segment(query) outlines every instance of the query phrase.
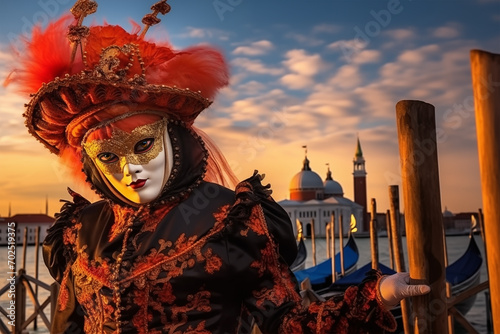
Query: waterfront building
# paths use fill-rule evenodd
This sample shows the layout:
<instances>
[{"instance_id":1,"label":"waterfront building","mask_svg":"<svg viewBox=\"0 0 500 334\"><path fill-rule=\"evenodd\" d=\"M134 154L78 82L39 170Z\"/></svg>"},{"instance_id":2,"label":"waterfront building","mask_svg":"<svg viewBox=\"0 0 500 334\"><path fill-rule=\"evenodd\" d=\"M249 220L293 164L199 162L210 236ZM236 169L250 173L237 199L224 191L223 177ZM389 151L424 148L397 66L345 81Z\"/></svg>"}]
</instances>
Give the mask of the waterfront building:
<instances>
[{"instance_id":1,"label":"waterfront building","mask_svg":"<svg viewBox=\"0 0 500 334\"><path fill-rule=\"evenodd\" d=\"M353 161L353 179L354 189L354 201L358 204L363 207L363 215L362 226L360 226L363 231L369 231L369 225L370 219L367 213L367 195L366 176L367 174L365 166L365 160L362 151L359 136L357 140L357 145Z\"/></svg>"},{"instance_id":2,"label":"waterfront building","mask_svg":"<svg viewBox=\"0 0 500 334\"><path fill-rule=\"evenodd\" d=\"M16 214L15 216L0 218L0 245L7 245L8 241L8 233L12 231L8 227L12 228L10 223L16 223L16 240L19 245L23 243L25 230L27 231L27 243L31 245L35 243L36 239L36 231L38 226L40 226L40 236L39 234L40 242L44 240L47 234L47 230L53 223L55 219L45 214Z\"/></svg>"},{"instance_id":3,"label":"waterfront building","mask_svg":"<svg viewBox=\"0 0 500 334\"><path fill-rule=\"evenodd\" d=\"M444 227L448 234L468 234L471 228L475 221L479 226L479 216L478 212L467 212L453 213L445 207L443 214L443 221ZM481 227L477 226L478 232Z\"/></svg>"},{"instance_id":4,"label":"waterfront building","mask_svg":"<svg viewBox=\"0 0 500 334\"><path fill-rule=\"evenodd\" d=\"M288 214L292 222L300 222L304 235L309 237L312 233L312 228L311 224L314 220L314 230L315 236L322 237L326 236L326 226L330 221L333 212L336 222L337 227L339 219L342 219L342 223L344 234L348 233L351 222L351 215L355 218L358 230L362 232L367 231L363 222L366 208L356 202L344 197L343 189L339 182L334 181L329 165L326 174L324 182L318 174L311 169L310 163L306 152L301 171L294 175L290 182L289 189L289 193L290 199L286 199L278 202ZM355 191L364 191L365 201L366 203L366 177L365 177L364 188L360 185L355 187ZM364 171L364 158L362 168L358 169ZM358 172L354 177L360 177Z\"/></svg>"}]
</instances>

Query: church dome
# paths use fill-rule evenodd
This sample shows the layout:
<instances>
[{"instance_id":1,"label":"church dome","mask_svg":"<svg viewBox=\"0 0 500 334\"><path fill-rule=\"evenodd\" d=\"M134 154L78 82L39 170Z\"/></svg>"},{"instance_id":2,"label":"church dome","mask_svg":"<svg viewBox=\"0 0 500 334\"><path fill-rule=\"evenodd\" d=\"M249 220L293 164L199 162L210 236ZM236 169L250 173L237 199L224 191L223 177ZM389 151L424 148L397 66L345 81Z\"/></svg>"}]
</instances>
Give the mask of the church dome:
<instances>
[{"instance_id":1,"label":"church dome","mask_svg":"<svg viewBox=\"0 0 500 334\"><path fill-rule=\"evenodd\" d=\"M304 162L304 166L302 170L293 177L290 183L289 190L307 190L320 189L322 190L324 186L321 177L316 173L310 169L309 165L309 161L306 156Z\"/></svg>"},{"instance_id":2,"label":"church dome","mask_svg":"<svg viewBox=\"0 0 500 334\"><path fill-rule=\"evenodd\" d=\"M328 168L327 176L325 181L324 182L324 193L325 197L336 196L343 196L344 192L342 186L336 181L332 178L330 169Z\"/></svg>"},{"instance_id":3,"label":"church dome","mask_svg":"<svg viewBox=\"0 0 500 334\"><path fill-rule=\"evenodd\" d=\"M338 196L343 196L343 191L342 187L337 181L333 180L328 180L324 182L324 192L325 196L329 195Z\"/></svg>"}]
</instances>

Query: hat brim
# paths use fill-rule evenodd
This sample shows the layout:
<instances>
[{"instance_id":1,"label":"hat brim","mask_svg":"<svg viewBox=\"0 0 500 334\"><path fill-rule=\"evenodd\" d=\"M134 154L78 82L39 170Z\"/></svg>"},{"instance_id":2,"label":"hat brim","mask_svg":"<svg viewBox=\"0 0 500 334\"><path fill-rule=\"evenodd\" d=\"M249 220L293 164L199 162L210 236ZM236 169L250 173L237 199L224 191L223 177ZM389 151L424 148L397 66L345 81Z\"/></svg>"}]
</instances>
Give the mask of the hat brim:
<instances>
[{"instance_id":1,"label":"hat brim","mask_svg":"<svg viewBox=\"0 0 500 334\"><path fill-rule=\"evenodd\" d=\"M81 74L57 78L49 83L42 86L37 93L33 95L24 115L29 132L39 141L53 153L59 154L61 149L67 146L79 147L86 132L101 122L117 117L121 109L128 112L150 110L162 113L167 117L182 121L189 125L193 123L197 115L213 103L198 92L171 86L151 84L145 84L139 80L120 81L114 82L105 77L99 78L82 72ZM127 108L111 108L117 105L121 105Z\"/></svg>"}]
</instances>

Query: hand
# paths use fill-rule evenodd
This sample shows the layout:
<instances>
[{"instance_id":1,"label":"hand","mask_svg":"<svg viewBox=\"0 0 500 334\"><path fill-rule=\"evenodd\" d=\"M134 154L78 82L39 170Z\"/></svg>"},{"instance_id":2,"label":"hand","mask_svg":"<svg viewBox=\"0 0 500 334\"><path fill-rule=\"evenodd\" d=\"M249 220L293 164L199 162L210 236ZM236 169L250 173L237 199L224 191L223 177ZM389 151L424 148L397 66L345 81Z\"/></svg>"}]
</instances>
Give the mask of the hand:
<instances>
[{"instance_id":1,"label":"hand","mask_svg":"<svg viewBox=\"0 0 500 334\"><path fill-rule=\"evenodd\" d=\"M385 276L380 279L379 288L379 295L381 300L388 310L398 304L401 300L408 297L421 295L426 294L432 289L427 285L410 285L410 278L409 273L405 273L401 272L389 276Z\"/></svg>"}]
</instances>

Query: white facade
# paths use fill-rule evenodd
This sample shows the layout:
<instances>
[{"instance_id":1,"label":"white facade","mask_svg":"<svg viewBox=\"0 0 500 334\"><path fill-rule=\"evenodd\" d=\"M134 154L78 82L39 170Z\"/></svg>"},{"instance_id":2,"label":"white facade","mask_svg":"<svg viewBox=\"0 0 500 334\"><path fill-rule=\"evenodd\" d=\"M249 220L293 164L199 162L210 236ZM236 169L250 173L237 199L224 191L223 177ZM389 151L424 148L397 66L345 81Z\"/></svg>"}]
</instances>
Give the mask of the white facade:
<instances>
[{"instance_id":1,"label":"white facade","mask_svg":"<svg viewBox=\"0 0 500 334\"><path fill-rule=\"evenodd\" d=\"M44 240L47 234L47 229L54 223L54 218L41 214L21 214L10 217L0 218L0 245L8 245L8 237L11 236L14 228L14 223L16 223L16 243L21 246L24 240L25 230L27 233L27 243L31 245L35 244L37 227L40 226L40 230L39 239L41 243Z\"/></svg>"},{"instance_id":2,"label":"white facade","mask_svg":"<svg viewBox=\"0 0 500 334\"><path fill-rule=\"evenodd\" d=\"M311 223L314 219L314 228L315 236L320 237L326 237L326 226L331 220L332 212L335 218L336 233L338 234L338 222L341 216L344 235L347 235L350 228L351 218L352 214L356 220L358 228L362 226L363 212L363 207L356 203L344 197L331 197L323 200L296 201L288 200L284 200L277 202L288 214L292 222L295 234L297 229L295 222L300 221L302 226L303 232L306 237L311 235Z\"/></svg>"}]
</instances>

